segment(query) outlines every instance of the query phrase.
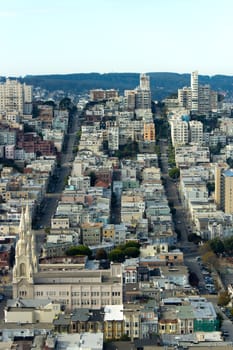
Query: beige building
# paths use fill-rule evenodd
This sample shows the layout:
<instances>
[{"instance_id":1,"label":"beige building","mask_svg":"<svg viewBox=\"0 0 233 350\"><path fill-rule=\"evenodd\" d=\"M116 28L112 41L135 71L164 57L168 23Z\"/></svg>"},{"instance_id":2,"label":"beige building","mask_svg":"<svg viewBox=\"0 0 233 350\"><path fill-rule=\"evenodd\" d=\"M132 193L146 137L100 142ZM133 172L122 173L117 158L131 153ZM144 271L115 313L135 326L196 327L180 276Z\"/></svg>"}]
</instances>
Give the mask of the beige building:
<instances>
[{"instance_id":1,"label":"beige building","mask_svg":"<svg viewBox=\"0 0 233 350\"><path fill-rule=\"evenodd\" d=\"M18 112L21 114L25 113L24 112L24 107L26 103L31 103L32 101L32 86L29 86L25 84L21 84L19 81L15 80L7 79L5 83L1 83L0 86L0 111L3 112Z\"/></svg>"},{"instance_id":2,"label":"beige building","mask_svg":"<svg viewBox=\"0 0 233 350\"><path fill-rule=\"evenodd\" d=\"M177 119L172 119L170 122L171 130L171 134L172 144L174 147L180 145L184 145L188 144L189 140L189 132L188 123L185 121L184 121Z\"/></svg>"},{"instance_id":3,"label":"beige building","mask_svg":"<svg viewBox=\"0 0 233 350\"><path fill-rule=\"evenodd\" d=\"M35 238L31 231L31 219L28 208L22 212L19 230L19 239L16 246L15 265L13 269L13 278L12 282L13 288L13 298L34 299L49 299L60 303L65 306L68 310L78 307L85 307L97 309L109 304L116 305L120 305L123 299L122 272L122 268L121 264L112 264L109 270L89 270L85 269L81 270L75 264L69 265L53 264L39 265L37 259L37 254L35 242Z\"/></svg>"},{"instance_id":4,"label":"beige building","mask_svg":"<svg viewBox=\"0 0 233 350\"><path fill-rule=\"evenodd\" d=\"M61 306L59 303L55 303L48 299L41 300L41 299L16 299L8 300L6 307L4 311L4 319L5 323L29 324L40 323L52 323L54 319L61 311Z\"/></svg>"},{"instance_id":5,"label":"beige building","mask_svg":"<svg viewBox=\"0 0 233 350\"><path fill-rule=\"evenodd\" d=\"M215 201L217 205L217 208L222 210L227 214L233 214L233 169L228 169L223 165L218 165L215 170Z\"/></svg>"},{"instance_id":6,"label":"beige building","mask_svg":"<svg viewBox=\"0 0 233 350\"><path fill-rule=\"evenodd\" d=\"M81 226L81 231L82 243L85 245L97 245L101 243L102 237L102 231L103 225L102 223L86 222L88 223L83 223Z\"/></svg>"}]
</instances>

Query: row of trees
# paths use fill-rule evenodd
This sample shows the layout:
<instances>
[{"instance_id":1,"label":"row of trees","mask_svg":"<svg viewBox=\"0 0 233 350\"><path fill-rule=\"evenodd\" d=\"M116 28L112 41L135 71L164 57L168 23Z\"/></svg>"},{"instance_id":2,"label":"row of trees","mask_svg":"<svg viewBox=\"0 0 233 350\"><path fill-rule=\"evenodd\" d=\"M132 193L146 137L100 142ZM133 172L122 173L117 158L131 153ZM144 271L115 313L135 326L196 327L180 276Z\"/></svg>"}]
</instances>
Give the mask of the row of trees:
<instances>
[{"instance_id":1,"label":"row of trees","mask_svg":"<svg viewBox=\"0 0 233 350\"><path fill-rule=\"evenodd\" d=\"M210 248L211 248L214 253L219 255L225 253L228 255L232 255L233 251L233 236L230 237L222 239L218 238L215 238L209 241Z\"/></svg>"},{"instance_id":2,"label":"row of trees","mask_svg":"<svg viewBox=\"0 0 233 350\"><path fill-rule=\"evenodd\" d=\"M115 262L122 262L127 258L135 258L139 256L140 254L140 244L134 241L130 241L126 243L118 246L112 250L108 254L103 248L99 248L96 252L94 256L93 255L91 249L87 246L83 245L73 246L69 248L66 252L67 257L68 256L76 256L81 255L88 256L88 258L94 258L98 260L108 259L109 260Z\"/></svg>"}]
</instances>

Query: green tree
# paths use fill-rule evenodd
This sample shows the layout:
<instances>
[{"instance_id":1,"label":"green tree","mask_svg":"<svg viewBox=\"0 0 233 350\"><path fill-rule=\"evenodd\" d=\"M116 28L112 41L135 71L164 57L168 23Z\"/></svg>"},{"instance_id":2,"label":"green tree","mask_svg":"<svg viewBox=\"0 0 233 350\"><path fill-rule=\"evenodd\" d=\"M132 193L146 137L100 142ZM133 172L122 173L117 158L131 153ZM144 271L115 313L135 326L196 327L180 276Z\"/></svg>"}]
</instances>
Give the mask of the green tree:
<instances>
[{"instance_id":1,"label":"green tree","mask_svg":"<svg viewBox=\"0 0 233 350\"><path fill-rule=\"evenodd\" d=\"M214 252L212 251L208 251L210 252L206 252L202 257L202 260L204 264L211 266L209 267L213 266L215 267L217 263L217 258Z\"/></svg>"},{"instance_id":2,"label":"green tree","mask_svg":"<svg viewBox=\"0 0 233 350\"><path fill-rule=\"evenodd\" d=\"M205 242L204 244L199 247L200 256L201 255L203 255L209 252L211 252L211 248L209 242Z\"/></svg>"},{"instance_id":3,"label":"green tree","mask_svg":"<svg viewBox=\"0 0 233 350\"><path fill-rule=\"evenodd\" d=\"M194 233L190 233L188 236L188 240L189 242L193 242L193 243L197 244L201 242L201 237Z\"/></svg>"},{"instance_id":4,"label":"green tree","mask_svg":"<svg viewBox=\"0 0 233 350\"><path fill-rule=\"evenodd\" d=\"M64 110L70 110L68 109L72 108L72 106L71 99L67 97L65 97L60 101L59 105L59 109Z\"/></svg>"},{"instance_id":5,"label":"green tree","mask_svg":"<svg viewBox=\"0 0 233 350\"><path fill-rule=\"evenodd\" d=\"M229 293L226 291L222 292L221 292L218 297L218 305L221 306L227 306L229 303L231 299Z\"/></svg>"},{"instance_id":6,"label":"green tree","mask_svg":"<svg viewBox=\"0 0 233 350\"><path fill-rule=\"evenodd\" d=\"M138 242L134 241L129 241L125 243L124 247L127 248L132 247L139 248L140 246L140 244Z\"/></svg>"},{"instance_id":7,"label":"green tree","mask_svg":"<svg viewBox=\"0 0 233 350\"><path fill-rule=\"evenodd\" d=\"M133 247L127 247L129 248L125 248L124 253L124 255L128 257L129 258L136 258L140 255L140 251L139 248Z\"/></svg>"},{"instance_id":8,"label":"green tree","mask_svg":"<svg viewBox=\"0 0 233 350\"><path fill-rule=\"evenodd\" d=\"M180 169L176 167L174 167L170 169L168 175L169 173L169 177L171 177L173 179L178 179L180 176Z\"/></svg>"},{"instance_id":9,"label":"green tree","mask_svg":"<svg viewBox=\"0 0 233 350\"><path fill-rule=\"evenodd\" d=\"M98 260L103 260L107 259L108 255L107 257L107 253L105 249L101 248L97 249L95 256L95 259Z\"/></svg>"},{"instance_id":10,"label":"green tree","mask_svg":"<svg viewBox=\"0 0 233 350\"><path fill-rule=\"evenodd\" d=\"M233 252L233 237L229 237L229 238L224 239L223 243L224 243L225 252L228 254L232 254Z\"/></svg>"},{"instance_id":11,"label":"green tree","mask_svg":"<svg viewBox=\"0 0 233 350\"><path fill-rule=\"evenodd\" d=\"M209 243L211 248L214 252L216 254L220 254L224 252L225 250L224 244L222 240L216 237L217 238L212 239Z\"/></svg>"},{"instance_id":12,"label":"green tree","mask_svg":"<svg viewBox=\"0 0 233 350\"><path fill-rule=\"evenodd\" d=\"M67 257L68 256L83 255L90 257L89 258L92 256L92 252L88 246L83 245L79 245L77 246L73 246L69 248L66 252Z\"/></svg>"},{"instance_id":13,"label":"green tree","mask_svg":"<svg viewBox=\"0 0 233 350\"><path fill-rule=\"evenodd\" d=\"M114 249L109 253L108 257L110 261L117 262L123 262L125 260L125 256L123 251L119 249L116 248Z\"/></svg>"}]
</instances>

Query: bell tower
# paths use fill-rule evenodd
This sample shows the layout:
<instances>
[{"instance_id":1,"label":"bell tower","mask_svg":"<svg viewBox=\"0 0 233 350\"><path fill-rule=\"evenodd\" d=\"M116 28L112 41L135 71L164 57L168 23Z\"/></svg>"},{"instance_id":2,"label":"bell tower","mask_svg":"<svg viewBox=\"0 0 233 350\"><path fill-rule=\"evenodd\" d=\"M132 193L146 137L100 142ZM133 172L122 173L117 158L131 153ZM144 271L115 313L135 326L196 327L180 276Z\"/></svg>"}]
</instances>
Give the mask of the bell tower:
<instances>
[{"instance_id":1,"label":"bell tower","mask_svg":"<svg viewBox=\"0 0 233 350\"><path fill-rule=\"evenodd\" d=\"M22 210L19 228L19 238L16 244L15 259L15 264L13 270L13 278L12 282L13 286L13 298L34 298L34 273L38 272L38 261L36 251L36 247L35 236L31 229L31 216L29 207L27 204L26 208L22 208Z\"/></svg>"}]
</instances>

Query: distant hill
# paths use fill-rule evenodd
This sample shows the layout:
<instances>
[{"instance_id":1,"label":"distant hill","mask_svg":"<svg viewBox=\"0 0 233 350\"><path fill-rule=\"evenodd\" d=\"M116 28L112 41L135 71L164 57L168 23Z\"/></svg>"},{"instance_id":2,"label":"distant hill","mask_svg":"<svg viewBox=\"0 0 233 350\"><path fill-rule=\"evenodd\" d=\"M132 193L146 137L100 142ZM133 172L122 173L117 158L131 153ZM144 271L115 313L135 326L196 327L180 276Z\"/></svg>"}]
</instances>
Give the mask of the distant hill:
<instances>
[{"instance_id":1,"label":"distant hill","mask_svg":"<svg viewBox=\"0 0 233 350\"><path fill-rule=\"evenodd\" d=\"M126 89L133 89L139 85L139 73L108 73L104 74L94 73L74 73L76 74L52 75L28 75L21 79L21 81L36 87L38 86L50 91L59 90L63 90L66 92L83 93L95 88L109 89L113 88L118 89L121 94ZM177 89L186 86L190 86L190 74L183 74L164 72L153 72L147 73L150 77L150 80L153 99L160 100L172 94L177 92ZM213 76L199 75L199 80L200 84L210 84L212 89L223 93L230 98L233 96L233 76L217 75Z\"/></svg>"}]
</instances>

